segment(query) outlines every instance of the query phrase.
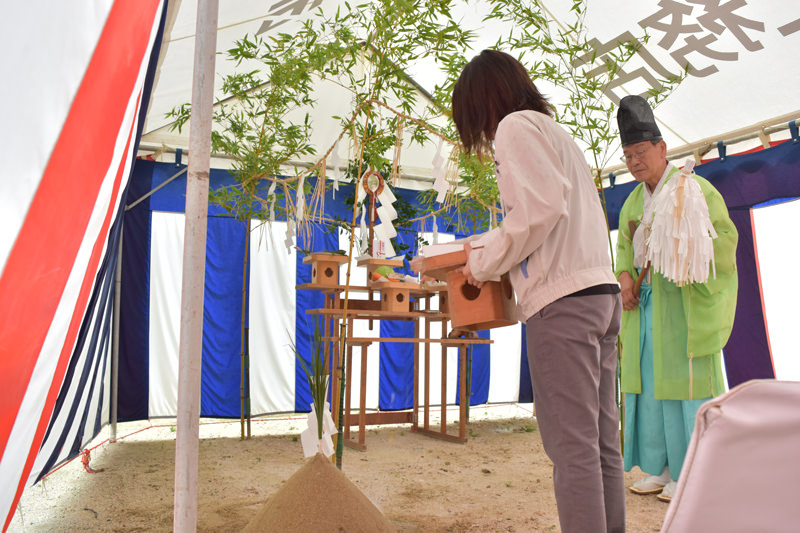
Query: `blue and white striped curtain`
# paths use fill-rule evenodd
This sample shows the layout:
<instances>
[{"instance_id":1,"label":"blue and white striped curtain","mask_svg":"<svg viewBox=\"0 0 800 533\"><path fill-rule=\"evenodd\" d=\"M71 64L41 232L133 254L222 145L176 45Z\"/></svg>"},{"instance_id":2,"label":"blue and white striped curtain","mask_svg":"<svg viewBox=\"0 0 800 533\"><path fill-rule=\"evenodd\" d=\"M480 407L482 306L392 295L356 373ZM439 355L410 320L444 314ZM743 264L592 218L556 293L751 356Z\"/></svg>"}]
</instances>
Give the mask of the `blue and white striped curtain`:
<instances>
[{"instance_id":1,"label":"blue and white striped curtain","mask_svg":"<svg viewBox=\"0 0 800 533\"><path fill-rule=\"evenodd\" d=\"M210 207L207 246L201 414L208 417L239 417L241 412L240 390L243 308L249 335L250 414L308 411L311 401L306 379L290 345L294 343L302 354L308 354L313 318L305 311L323 307L323 295L314 291L297 291L296 286L310 281L310 265L303 264L294 247L288 252L285 243L286 222L252 221L249 238L244 224ZM128 212L123 257L123 308L121 330L126 331L120 353L120 420L175 416L177 409L177 375L181 265L183 248L185 176L179 176ZM496 344L474 347L472 355L471 404L519 400L522 348L520 326L512 326L481 333ZM413 343L373 343L367 350L367 409L395 410L413 406ZM358 337L413 337L413 321L376 321L356 320L353 334ZM134 178L140 197L181 170L176 165L139 161ZM308 250L349 249L348 238L312 224L308 235L299 235L297 245ZM457 402L457 349L448 349L448 404ZM326 198L326 211L348 219L352 208L341 203L348 193L343 187L335 198ZM438 346L433 351L431 372L432 398L440 398L441 355ZM352 388L360 390L361 349L354 349ZM212 188L232 184L231 175L222 171L211 171ZM352 264L351 285L366 285L365 269ZM399 231L399 241L415 249L417 232ZM410 201L415 201L415 191L394 191ZM440 227L440 240L454 238ZM127 230L138 232L129 240ZM244 264L247 249L247 273ZM243 287L247 297L243 305Z\"/></svg>"}]
</instances>

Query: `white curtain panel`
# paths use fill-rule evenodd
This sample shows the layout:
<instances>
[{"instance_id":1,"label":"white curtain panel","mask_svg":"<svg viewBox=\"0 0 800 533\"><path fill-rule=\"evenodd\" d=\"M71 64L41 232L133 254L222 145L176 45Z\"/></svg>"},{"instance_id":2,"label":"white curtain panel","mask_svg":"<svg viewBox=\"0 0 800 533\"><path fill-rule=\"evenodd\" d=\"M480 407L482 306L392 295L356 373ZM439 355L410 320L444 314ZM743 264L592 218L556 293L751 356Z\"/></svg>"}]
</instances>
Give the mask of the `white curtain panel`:
<instances>
[{"instance_id":1,"label":"white curtain panel","mask_svg":"<svg viewBox=\"0 0 800 533\"><path fill-rule=\"evenodd\" d=\"M497 403L514 402L519 401L520 369L522 352L526 349L521 344L521 322L513 325L490 330L490 338L494 341L490 346L490 375L488 403Z\"/></svg>"},{"instance_id":2,"label":"white curtain panel","mask_svg":"<svg viewBox=\"0 0 800 533\"><path fill-rule=\"evenodd\" d=\"M285 222L275 222L263 225L260 221L253 221L251 226L250 245L251 259L250 270L249 332L251 413L255 415L265 413L295 411L295 356L291 346L295 339L296 309L296 251L287 252L284 242L287 226Z\"/></svg>"},{"instance_id":3,"label":"white curtain panel","mask_svg":"<svg viewBox=\"0 0 800 533\"><path fill-rule=\"evenodd\" d=\"M365 409L376 410L379 406L379 387L380 375L379 361L380 353L379 342L374 342L367 349L367 378L366 401ZM351 390L351 408L360 407L361 371L362 347L353 347ZM365 287L367 283L366 268L357 266L358 245L357 240L354 244L353 260L350 265L350 286ZM372 321L372 330L368 320L354 320L352 337L372 337L376 338L380 336L380 321ZM339 249L348 252L349 248L350 235L340 231L339 236ZM346 278L347 263L340 266L340 282L344 285ZM361 291L350 293L352 299L367 299L367 293Z\"/></svg>"},{"instance_id":4,"label":"white curtain panel","mask_svg":"<svg viewBox=\"0 0 800 533\"><path fill-rule=\"evenodd\" d=\"M433 405L441 404L441 389L442 361L440 344L431 344L429 402ZM458 383L458 348L447 348L446 360L447 368L446 396L446 403L451 405L455 402ZM424 401L423 385L425 377L423 360L424 347L420 346L420 374L419 401L421 406ZM442 333L440 322L431 322L431 338L441 337ZM439 232L437 244L443 244L455 240L455 235ZM433 245L433 232L423 232L419 236L428 243ZM437 295L431 299L431 308L438 308L439 299Z\"/></svg>"},{"instance_id":5,"label":"white curtain panel","mask_svg":"<svg viewBox=\"0 0 800 533\"><path fill-rule=\"evenodd\" d=\"M798 350L797 319L796 305L800 297L800 285L797 280L796 272L800 259L800 252L794 232L800 225L800 201L796 200L788 202L752 209L754 235L766 322L776 378L780 380L800 380L800 350Z\"/></svg>"},{"instance_id":6,"label":"white curtain panel","mask_svg":"<svg viewBox=\"0 0 800 533\"><path fill-rule=\"evenodd\" d=\"M177 408L180 315L185 216L181 213L153 212L151 226L150 292L149 351L149 395L148 414L150 418L176 416Z\"/></svg>"}]
</instances>

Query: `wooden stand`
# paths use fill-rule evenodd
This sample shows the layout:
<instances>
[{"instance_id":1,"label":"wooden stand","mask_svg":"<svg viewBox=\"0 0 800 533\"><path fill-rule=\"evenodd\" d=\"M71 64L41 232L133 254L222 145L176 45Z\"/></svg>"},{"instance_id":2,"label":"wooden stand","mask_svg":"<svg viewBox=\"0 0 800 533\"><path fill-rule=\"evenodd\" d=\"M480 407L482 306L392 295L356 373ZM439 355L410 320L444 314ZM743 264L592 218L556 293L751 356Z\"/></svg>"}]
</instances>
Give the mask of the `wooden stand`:
<instances>
[{"instance_id":1,"label":"wooden stand","mask_svg":"<svg viewBox=\"0 0 800 533\"><path fill-rule=\"evenodd\" d=\"M320 290L326 294L324 308L309 310L309 314L323 316L325 324L323 341L326 361L331 360L329 368L333 371L344 362L345 384L343 434L344 444L358 450L366 450L366 426L377 424L411 424L411 431L454 442L466 442L469 394L467 390L466 371L469 346L475 344L490 344L492 340L475 338L448 338L449 315L430 308L430 298L436 294L445 295L444 287L426 288L417 284L397 282L383 282L367 287L349 287L350 292L381 292L380 308L374 305L379 301L349 299L347 316L344 315L341 293L346 287L339 285L329 286L314 284L299 285L298 289ZM380 412L367 412L365 408L367 387L367 348L375 342L397 342L414 343L414 397L412 410ZM357 338L352 336L354 320L414 320L415 338ZM457 434L447 433L447 347L459 347L458 368L460 373L459 392L459 424ZM431 344L440 344L442 366L441 421L438 430L430 426L430 414L436 406L431 406L430 387ZM360 384L358 396L358 407L354 406L352 385L354 356L360 356ZM339 360L339 322L346 319L348 323L344 361ZM334 405L338 405L339 373L334 371L331 381ZM434 321L441 323L441 337L431 335L431 325ZM390 301L398 294L404 294L405 305L395 299L396 303L384 308L384 302ZM358 426L357 439L351 432L351 426ZM422 386L423 400L420 404L420 386ZM420 346L425 347L421 362ZM353 353L353 348L360 348L357 355ZM424 320L424 329L420 329L420 321ZM407 302L412 298L416 300L411 305ZM338 413L333 413L336 421Z\"/></svg>"}]
</instances>

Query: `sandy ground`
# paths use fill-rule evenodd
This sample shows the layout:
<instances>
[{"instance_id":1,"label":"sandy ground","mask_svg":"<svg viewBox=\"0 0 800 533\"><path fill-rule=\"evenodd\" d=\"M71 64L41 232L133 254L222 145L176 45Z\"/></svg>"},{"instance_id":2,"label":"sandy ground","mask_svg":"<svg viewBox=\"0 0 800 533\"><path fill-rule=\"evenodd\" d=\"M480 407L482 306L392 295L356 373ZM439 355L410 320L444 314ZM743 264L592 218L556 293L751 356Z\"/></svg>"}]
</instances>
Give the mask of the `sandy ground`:
<instances>
[{"instance_id":1,"label":"sandy ground","mask_svg":"<svg viewBox=\"0 0 800 533\"><path fill-rule=\"evenodd\" d=\"M382 511L399 532L551 532L560 530L552 487L552 465L544 452L530 405L472 407L467 444L447 442L411 432L409 427L397 425L368 428L364 453L345 447L342 472ZM109 436L105 430L92 446L90 467L105 470L94 475L87 472L77 458L25 491L10 528L10 532L73 531L171 531L173 522L175 433L174 420L119 425L117 443L101 443ZM252 422L252 438L240 439L240 422L206 422L201 425L199 480L198 531L219 532L240 531L279 486L305 463L298 435L306 426L304 418L275 417ZM659 532L668 505L654 497L627 494L627 532ZM628 486L642 475L636 470L625 475Z\"/></svg>"}]
</instances>

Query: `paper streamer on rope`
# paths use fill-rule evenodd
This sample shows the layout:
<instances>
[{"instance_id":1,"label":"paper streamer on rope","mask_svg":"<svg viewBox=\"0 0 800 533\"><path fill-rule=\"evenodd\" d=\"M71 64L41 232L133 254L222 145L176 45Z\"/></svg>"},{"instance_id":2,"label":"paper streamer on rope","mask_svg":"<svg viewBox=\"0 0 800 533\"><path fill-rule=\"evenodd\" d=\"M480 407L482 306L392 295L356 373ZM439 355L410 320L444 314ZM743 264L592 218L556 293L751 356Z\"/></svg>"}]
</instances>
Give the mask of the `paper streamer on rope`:
<instances>
[{"instance_id":1,"label":"paper streamer on rope","mask_svg":"<svg viewBox=\"0 0 800 533\"><path fill-rule=\"evenodd\" d=\"M307 418L308 424L307 428L301 434L301 442L305 458L311 457L321 452L325 457L329 457L334 453L334 449L332 441L332 436L338 432L330 413L330 406L328 402L325 402L323 412L323 431L322 438L318 438L317 416L313 404L311 404L311 410Z\"/></svg>"},{"instance_id":2,"label":"paper streamer on rope","mask_svg":"<svg viewBox=\"0 0 800 533\"><path fill-rule=\"evenodd\" d=\"M648 221L649 233L646 243L646 259L651 262L653 269L678 285L689 283L705 283L709 277L709 262L715 278L713 240L717 236L710 218L707 203L697 180L692 177L693 162L688 161L683 169L669 180L658 195L653 199L652 220Z\"/></svg>"},{"instance_id":3,"label":"paper streamer on rope","mask_svg":"<svg viewBox=\"0 0 800 533\"><path fill-rule=\"evenodd\" d=\"M369 242L367 223L367 213L366 208L364 204L362 204L361 212L360 231L360 239L359 250L361 255L366 254L368 247L368 240Z\"/></svg>"},{"instance_id":4,"label":"paper streamer on rope","mask_svg":"<svg viewBox=\"0 0 800 533\"><path fill-rule=\"evenodd\" d=\"M267 202L269 206L269 219L270 223L275 222L275 215L274 208L276 199L275 192L277 182L273 180L268 190L267 198Z\"/></svg>"},{"instance_id":5,"label":"paper streamer on rope","mask_svg":"<svg viewBox=\"0 0 800 533\"><path fill-rule=\"evenodd\" d=\"M438 244L439 238L438 226L437 221L437 220L435 213L432 217L432 243L434 244Z\"/></svg>"},{"instance_id":6,"label":"paper streamer on rope","mask_svg":"<svg viewBox=\"0 0 800 533\"><path fill-rule=\"evenodd\" d=\"M395 149L390 174L389 180L393 185L397 184L400 178L399 173L399 163L402 151L403 133L404 124L402 119L398 118L397 125L395 145Z\"/></svg>"},{"instance_id":7,"label":"paper streamer on rope","mask_svg":"<svg viewBox=\"0 0 800 533\"><path fill-rule=\"evenodd\" d=\"M305 175L301 175L298 182L296 198L296 222L302 223L305 217L305 196L304 187Z\"/></svg>"},{"instance_id":8,"label":"paper streamer on rope","mask_svg":"<svg viewBox=\"0 0 800 533\"><path fill-rule=\"evenodd\" d=\"M440 137L436 153L432 161L432 175L434 179L434 183L433 188L437 193L436 201L439 203L444 203L448 189L448 184L446 178L445 160L442 155L444 141Z\"/></svg>"},{"instance_id":9,"label":"paper streamer on rope","mask_svg":"<svg viewBox=\"0 0 800 533\"><path fill-rule=\"evenodd\" d=\"M335 192L339 190L339 182L341 177L339 163L340 163L339 146L340 140L337 140L332 150L330 157L330 164L333 169L333 193L332 195L335 200Z\"/></svg>"},{"instance_id":10,"label":"paper streamer on rope","mask_svg":"<svg viewBox=\"0 0 800 533\"><path fill-rule=\"evenodd\" d=\"M291 219L287 219L287 226L286 235L284 243L288 254L291 254L293 243L294 245L293 239L295 235L295 222Z\"/></svg>"}]
</instances>

